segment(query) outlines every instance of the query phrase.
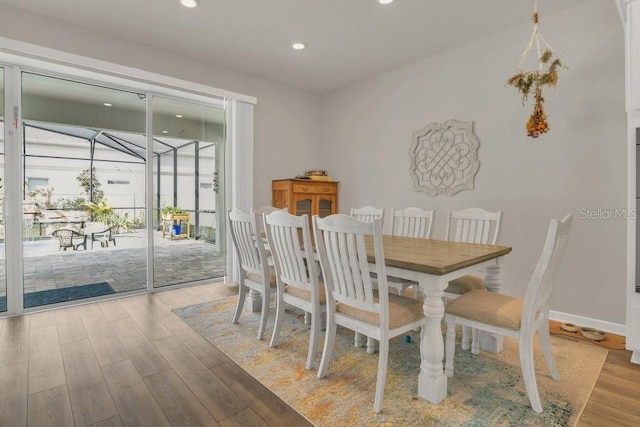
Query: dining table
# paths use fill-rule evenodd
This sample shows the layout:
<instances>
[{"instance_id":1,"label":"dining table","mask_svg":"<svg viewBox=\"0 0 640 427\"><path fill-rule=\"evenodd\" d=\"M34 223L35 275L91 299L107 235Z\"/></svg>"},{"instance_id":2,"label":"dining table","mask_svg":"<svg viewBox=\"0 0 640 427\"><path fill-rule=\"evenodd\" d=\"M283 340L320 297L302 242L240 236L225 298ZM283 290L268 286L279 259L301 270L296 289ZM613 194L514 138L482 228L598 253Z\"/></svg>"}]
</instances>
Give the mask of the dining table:
<instances>
[{"instance_id":1,"label":"dining table","mask_svg":"<svg viewBox=\"0 0 640 427\"><path fill-rule=\"evenodd\" d=\"M417 282L425 295L423 307L427 325L420 330L420 349L421 361L418 379L418 396L436 404L440 403L447 395L447 378L444 372L443 360L444 354L444 343L441 324L444 312L443 292L451 280L476 272L480 269L485 269L485 281L488 291L498 291L501 285L500 272L500 259L511 252L512 247L504 246L457 242L418 238L383 235L383 244L386 272L387 276L393 276ZM373 243L371 238L366 239L368 262L375 262Z\"/></svg>"}]
</instances>

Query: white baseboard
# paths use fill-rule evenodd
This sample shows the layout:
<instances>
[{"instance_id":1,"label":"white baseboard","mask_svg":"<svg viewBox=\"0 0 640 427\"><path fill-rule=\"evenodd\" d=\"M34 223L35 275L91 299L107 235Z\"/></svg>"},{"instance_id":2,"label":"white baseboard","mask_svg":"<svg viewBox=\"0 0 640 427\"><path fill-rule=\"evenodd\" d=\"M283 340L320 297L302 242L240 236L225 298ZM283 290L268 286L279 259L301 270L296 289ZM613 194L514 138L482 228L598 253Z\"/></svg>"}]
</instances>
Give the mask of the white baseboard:
<instances>
[{"instance_id":1,"label":"white baseboard","mask_svg":"<svg viewBox=\"0 0 640 427\"><path fill-rule=\"evenodd\" d=\"M626 337L626 325L609 322L560 312L550 310L549 316L551 320L553 320L564 323L572 323L582 327L584 326L602 330L607 332Z\"/></svg>"}]
</instances>

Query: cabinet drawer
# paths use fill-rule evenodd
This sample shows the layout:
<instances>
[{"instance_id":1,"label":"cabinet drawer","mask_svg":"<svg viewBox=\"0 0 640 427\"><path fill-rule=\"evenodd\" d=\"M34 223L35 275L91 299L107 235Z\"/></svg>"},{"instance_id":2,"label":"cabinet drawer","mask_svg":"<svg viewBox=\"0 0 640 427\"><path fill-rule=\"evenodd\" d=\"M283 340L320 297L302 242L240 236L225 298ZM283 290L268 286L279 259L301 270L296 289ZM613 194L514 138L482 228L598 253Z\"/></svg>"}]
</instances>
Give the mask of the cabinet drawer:
<instances>
[{"instance_id":1,"label":"cabinet drawer","mask_svg":"<svg viewBox=\"0 0 640 427\"><path fill-rule=\"evenodd\" d=\"M301 184L293 184L293 193L304 193L327 194L337 194L337 189L335 185L331 185Z\"/></svg>"},{"instance_id":2,"label":"cabinet drawer","mask_svg":"<svg viewBox=\"0 0 640 427\"><path fill-rule=\"evenodd\" d=\"M289 182L285 181L273 181L272 184L272 189L275 190L288 190L289 186Z\"/></svg>"}]
</instances>

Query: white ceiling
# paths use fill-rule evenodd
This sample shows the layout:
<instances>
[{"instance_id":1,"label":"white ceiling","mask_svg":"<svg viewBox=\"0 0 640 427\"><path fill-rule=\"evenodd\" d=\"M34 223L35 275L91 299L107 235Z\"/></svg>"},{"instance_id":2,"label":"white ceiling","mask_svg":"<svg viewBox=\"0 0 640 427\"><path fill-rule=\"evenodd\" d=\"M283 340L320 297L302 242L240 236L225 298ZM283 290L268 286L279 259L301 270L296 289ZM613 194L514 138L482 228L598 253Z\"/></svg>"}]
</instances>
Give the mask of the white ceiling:
<instances>
[{"instance_id":1,"label":"white ceiling","mask_svg":"<svg viewBox=\"0 0 640 427\"><path fill-rule=\"evenodd\" d=\"M398 0L387 6L379 5L377 0L202 0L196 9L188 9L180 5L179 0L0 0L0 3L28 10L124 39L141 43L245 73L251 74L315 93L324 93L442 52L451 48L532 21L533 0ZM545 15L576 5L584 0L539 0L538 9L543 33ZM309 47L301 52L290 48L293 41L303 41Z\"/></svg>"}]
</instances>

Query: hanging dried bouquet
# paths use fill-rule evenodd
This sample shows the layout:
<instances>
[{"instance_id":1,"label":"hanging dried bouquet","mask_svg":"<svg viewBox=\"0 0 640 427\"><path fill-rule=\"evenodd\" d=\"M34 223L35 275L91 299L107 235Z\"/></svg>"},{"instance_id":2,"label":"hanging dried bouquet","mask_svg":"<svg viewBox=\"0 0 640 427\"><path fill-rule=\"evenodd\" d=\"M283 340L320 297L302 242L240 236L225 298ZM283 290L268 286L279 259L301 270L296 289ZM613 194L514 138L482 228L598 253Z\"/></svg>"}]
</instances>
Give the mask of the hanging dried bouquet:
<instances>
[{"instance_id":1,"label":"hanging dried bouquet","mask_svg":"<svg viewBox=\"0 0 640 427\"><path fill-rule=\"evenodd\" d=\"M544 99L541 92L544 86L555 87L558 80L558 69L564 67L559 59L554 57L553 51L549 45L538 31L538 25L537 2L535 2L534 23L534 30L528 45L523 53L519 64L517 73L507 80L507 84L516 88L521 95L523 104L528 100L529 95L533 93L534 101L534 109L526 125L527 135L533 138L535 138L549 131L549 127L546 114L543 107ZM538 70L534 71L522 71L521 66L534 44L538 53ZM540 39L546 46L544 52L540 49Z\"/></svg>"}]
</instances>

